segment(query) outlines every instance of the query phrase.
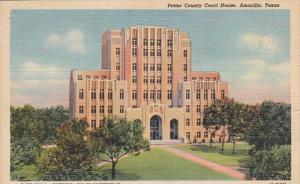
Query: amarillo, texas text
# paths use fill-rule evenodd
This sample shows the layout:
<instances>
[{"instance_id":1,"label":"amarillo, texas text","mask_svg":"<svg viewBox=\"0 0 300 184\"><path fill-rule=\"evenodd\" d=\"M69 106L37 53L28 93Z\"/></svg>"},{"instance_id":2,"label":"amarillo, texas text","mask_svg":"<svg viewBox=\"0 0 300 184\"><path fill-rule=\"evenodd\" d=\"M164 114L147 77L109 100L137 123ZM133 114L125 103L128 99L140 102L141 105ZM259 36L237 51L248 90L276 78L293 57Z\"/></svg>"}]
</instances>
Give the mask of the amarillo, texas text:
<instances>
[{"instance_id":1,"label":"amarillo, texas text","mask_svg":"<svg viewBox=\"0 0 300 184\"><path fill-rule=\"evenodd\" d=\"M172 4L170 3L166 6L169 8L275 8L280 7L280 4L262 3L180 3Z\"/></svg>"}]
</instances>

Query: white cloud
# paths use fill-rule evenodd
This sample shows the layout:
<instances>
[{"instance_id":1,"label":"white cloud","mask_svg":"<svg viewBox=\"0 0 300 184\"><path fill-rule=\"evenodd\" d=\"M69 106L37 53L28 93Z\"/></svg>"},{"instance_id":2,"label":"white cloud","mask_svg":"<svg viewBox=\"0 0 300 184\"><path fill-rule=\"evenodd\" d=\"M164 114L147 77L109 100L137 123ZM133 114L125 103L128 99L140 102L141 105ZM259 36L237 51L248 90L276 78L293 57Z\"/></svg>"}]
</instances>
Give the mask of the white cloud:
<instances>
[{"instance_id":1,"label":"white cloud","mask_svg":"<svg viewBox=\"0 0 300 184\"><path fill-rule=\"evenodd\" d=\"M272 53L278 50L279 46L279 42L278 38L275 37L258 34L252 33L246 33L240 38L239 42L239 46L244 47L249 49L253 49L258 50L262 49L267 52L270 53Z\"/></svg>"},{"instance_id":2,"label":"white cloud","mask_svg":"<svg viewBox=\"0 0 300 184\"><path fill-rule=\"evenodd\" d=\"M31 61L28 61L24 63L23 67L24 71L29 72L56 72L62 70L58 68L53 66L46 65L44 66L35 62Z\"/></svg>"},{"instance_id":3,"label":"white cloud","mask_svg":"<svg viewBox=\"0 0 300 184\"><path fill-rule=\"evenodd\" d=\"M59 35L57 34L52 34L48 37L46 41L46 45L48 46L55 47L53 46L63 47L67 48L70 52L78 54L84 54L86 53L86 49L84 43L84 34L79 30L72 30L64 34Z\"/></svg>"},{"instance_id":4,"label":"white cloud","mask_svg":"<svg viewBox=\"0 0 300 184\"><path fill-rule=\"evenodd\" d=\"M264 60L259 59L256 59L252 60L246 60L243 62L242 63L243 66L242 67L246 69L247 72L243 75L242 74L241 79L253 80L257 80L263 77L264 76L266 76L266 72L268 72L270 74L267 76L274 75L289 76L290 68L290 63L288 62L284 62L273 64L269 64Z\"/></svg>"}]
</instances>

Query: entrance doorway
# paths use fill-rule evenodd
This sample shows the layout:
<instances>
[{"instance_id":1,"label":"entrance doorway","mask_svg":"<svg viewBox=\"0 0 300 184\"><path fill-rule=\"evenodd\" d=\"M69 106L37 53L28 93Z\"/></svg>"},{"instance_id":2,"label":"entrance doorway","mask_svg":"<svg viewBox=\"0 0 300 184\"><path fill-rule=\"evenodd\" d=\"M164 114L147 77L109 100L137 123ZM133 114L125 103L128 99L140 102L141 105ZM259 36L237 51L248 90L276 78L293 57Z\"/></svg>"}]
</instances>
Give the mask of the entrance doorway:
<instances>
[{"instance_id":1,"label":"entrance doorway","mask_svg":"<svg viewBox=\"0 0 300 184\"><path fill-rule=\"evenodd\" d=\"M178 139L178 120L174 119L173 118L170 122L170 139Z\"/></svg>"},{"instance_id":2,"label":"entrance doorway","mask_svg":"<svg viewBox=\"0 0 300 184\"><path fill-rule=\"evenodd\" d=\"M162 122L161 118L157 115L154 115L150 120L150 140L162 140Z\"/></svg>"}]
</instances>

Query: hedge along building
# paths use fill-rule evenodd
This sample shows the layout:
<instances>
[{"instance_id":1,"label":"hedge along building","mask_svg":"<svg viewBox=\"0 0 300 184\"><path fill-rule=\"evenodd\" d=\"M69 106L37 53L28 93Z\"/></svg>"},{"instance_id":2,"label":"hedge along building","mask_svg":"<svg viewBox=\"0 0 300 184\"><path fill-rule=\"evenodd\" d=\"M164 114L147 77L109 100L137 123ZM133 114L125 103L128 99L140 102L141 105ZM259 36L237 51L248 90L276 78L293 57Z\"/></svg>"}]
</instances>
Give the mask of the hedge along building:
<instances>
[{"instance_id":1,"label":"hedge along building","mask_svg":"<svg viewBox=\"0 0 300 184\"><path fill-rule=\"evenodd\" d=\"M192 71L191 66L191 41L187 33L179 30L166 27L146 26L138 26L134 27L127 27L120 30L114 30L106 31L102 37L102 70L72 70L70 78L70 98L69 102L70 112L70 119L78 118L76 119L86 118L92 129L102 125L104 117L115 116L141 122L145 129L144 136L153 141L160 140L160 142L173 140L178 141L188 141L207 142L210 138L209 131L202 126L202 122L204 109L210 105L216 99L225 98L228 93L227 82L222 81L218 72L212 72ZM220 136L215 136L214 141L220 141ZM221 135L223 130L219 130L215 135Z\"/></svg>"}]
</instances>

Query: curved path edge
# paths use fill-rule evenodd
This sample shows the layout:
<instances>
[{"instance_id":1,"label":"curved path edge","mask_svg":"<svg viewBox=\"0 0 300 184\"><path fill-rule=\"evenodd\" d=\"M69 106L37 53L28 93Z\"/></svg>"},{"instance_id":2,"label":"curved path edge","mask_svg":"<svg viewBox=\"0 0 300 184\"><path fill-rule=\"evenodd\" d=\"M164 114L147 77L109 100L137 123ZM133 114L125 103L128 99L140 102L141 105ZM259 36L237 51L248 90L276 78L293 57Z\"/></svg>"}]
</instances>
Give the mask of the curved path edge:
<instances>
[{"instance_id":1,"label":"curved path edge","mask_svg":"<svg viewBox=\"0 0 300 184\"><path fill-rule=\"evenodd\" d=\"M176 155L188 160L193 161L193 162L211 169L216 171L227 175L233 178L240 180L245 180L246 176L244 173L240 172L235 170L230 167L221 165L201 158L190 153L175 148L167 145L160 146L156 145L156 147L159 147L169 151Z\"/></svg>"}]
</instances>

